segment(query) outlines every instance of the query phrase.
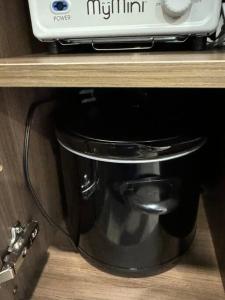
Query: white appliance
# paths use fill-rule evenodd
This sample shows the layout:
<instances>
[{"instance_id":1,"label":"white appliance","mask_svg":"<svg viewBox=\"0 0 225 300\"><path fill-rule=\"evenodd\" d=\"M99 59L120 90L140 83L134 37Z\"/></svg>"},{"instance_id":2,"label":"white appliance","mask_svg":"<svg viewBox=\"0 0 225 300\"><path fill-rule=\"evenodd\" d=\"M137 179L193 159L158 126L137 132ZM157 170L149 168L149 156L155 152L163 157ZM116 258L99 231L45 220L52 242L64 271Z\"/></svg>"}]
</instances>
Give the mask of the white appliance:
<instances>
[{"instance_id":1,"label":"white appliance","mask_svg":"<svg viewBox=\"0 0 225 300\"><path fill-rule=\"evenodd\" d=\"M197 36L204 37L215 32L219 22L222 4L222 0L29 0L29 5L34 35L40 40L49 42L54 41L80 43L90 43L102 41L144 40L152 39L165 39L177 36Z\"/></svg>"}]
</instances>

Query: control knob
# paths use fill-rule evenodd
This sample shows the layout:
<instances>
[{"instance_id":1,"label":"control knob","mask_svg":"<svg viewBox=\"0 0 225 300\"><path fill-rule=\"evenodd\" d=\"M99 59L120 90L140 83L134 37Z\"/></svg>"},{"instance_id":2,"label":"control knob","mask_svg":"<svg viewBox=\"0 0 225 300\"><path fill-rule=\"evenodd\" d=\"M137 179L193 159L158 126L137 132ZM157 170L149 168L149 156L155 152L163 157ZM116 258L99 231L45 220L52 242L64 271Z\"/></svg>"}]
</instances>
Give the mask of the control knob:
<instances>
[{"instance_id":1,"label":"control knob","mask_svg":"<svg viewBox=\"0 0 225 300\"><path fill-rule=\"evenodd\" d=\"M192 5L192 1L190 0L162 0L162 6L165 13L171 17L176 18L180 17L186 13L191 6Z\"/></svg>"}]
</instances>

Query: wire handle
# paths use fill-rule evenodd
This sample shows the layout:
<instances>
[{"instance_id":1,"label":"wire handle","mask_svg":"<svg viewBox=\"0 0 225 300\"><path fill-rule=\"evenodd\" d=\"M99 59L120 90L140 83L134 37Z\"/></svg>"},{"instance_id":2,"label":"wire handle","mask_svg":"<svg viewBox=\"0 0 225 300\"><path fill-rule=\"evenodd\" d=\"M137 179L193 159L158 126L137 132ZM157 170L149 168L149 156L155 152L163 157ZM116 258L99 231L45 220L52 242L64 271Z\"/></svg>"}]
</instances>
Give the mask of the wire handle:
<instances>
[{"instance_id":1,"label":"wire handle","mask_svg":"<svg viewBox=\"0 0 225 300\"><path fill-rule=\"evenodd\" d=\"M97 46L102 44L103 43L98 43L92 42L92 46L93 50L98 51L125 51L142 50L149 50L153 48L155 43L154 38L153 38L149 41L152 43L148 46L147 45L143 46L137 46L121 47L110 47L108 48L102 47Z\"/></svg>"}]
</instances>

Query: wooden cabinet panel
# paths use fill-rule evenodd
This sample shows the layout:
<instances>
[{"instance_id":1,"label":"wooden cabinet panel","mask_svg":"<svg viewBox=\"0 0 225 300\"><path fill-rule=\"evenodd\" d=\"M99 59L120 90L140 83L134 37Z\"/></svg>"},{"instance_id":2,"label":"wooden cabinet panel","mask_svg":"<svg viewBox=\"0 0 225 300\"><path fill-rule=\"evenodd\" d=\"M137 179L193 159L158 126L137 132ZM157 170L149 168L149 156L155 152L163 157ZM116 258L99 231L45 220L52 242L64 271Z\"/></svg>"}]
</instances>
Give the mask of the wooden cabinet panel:
<instances>
[{"instance_id":1,"label":"wooden cabinet panel","mask_svg":"<svg viewBox=\"0 0 225 300\"><path fill-rule=\"evenodd\" d=\"M225 290L225 240L224 236L225 218L225 178L223 178L219 184L212 190L208 193L207 197L206 206L209 223L215 248L219 266L224 288Z\"/></svg>"},{"instance_id":2,"label":"wooden cabinet panel","mask_svg":"<svg viewBox=\"0 0 225 300\"><path fill-rule=\"evenodd\" d=\"M46 256L46 251L50 242L50 236L53 236L53 230L40 215L26 187L23 175L22 158L25 119L28 108L33 101L47 95L48 91L4 89L0 91L0 164L4 168L0 174L0 186L1 190L0 197L0 233L1 237L0 242L0 251L2 252L7 249L10 233L10 227L14 225L18 220L25 224L32 219L40 221L40 233L14 282L3 284L0 290L0 299L9 300L13 299L13 289L17 284L18 288L16 299L29 299L28 295L32 290L43 262ZM49 138L49 126L48 121L49 112L52 108L50 104L37 111L34 121L31 142L31 154L30 158L31 178L38 193L50 215L59 223L61 220L60 197L56 165Z\"/></svg>"}]
</instances>

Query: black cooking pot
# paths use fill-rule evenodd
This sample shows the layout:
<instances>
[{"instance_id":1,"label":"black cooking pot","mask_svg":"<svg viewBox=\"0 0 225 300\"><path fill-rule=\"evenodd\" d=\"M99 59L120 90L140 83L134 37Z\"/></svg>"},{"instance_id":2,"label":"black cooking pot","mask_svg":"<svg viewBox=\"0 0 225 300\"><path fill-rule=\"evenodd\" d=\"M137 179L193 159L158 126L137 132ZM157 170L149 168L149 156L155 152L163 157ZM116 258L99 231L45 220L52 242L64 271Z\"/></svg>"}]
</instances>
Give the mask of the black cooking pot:
<instances>
[{"instance_id":1,"label":"black cooking pot","mask_svg":"<svg viewBox=\"0 0 225 300\"><path fill-rule=\"evenodd\" d=\"M184 117L176 111L170 112L161 120L156 112L152 113L152 107L144 97L127 101L122 104L117 101L109 101L103 97L93 97L77 102L75 110L72 103L60 109L57 119L57 138L60 144L62 165L68 209L68 227L81 254L92 263L111 273L128 276L140 276L158 273L168 268L190 246L195 234L196 219L198 206L201 153L206 140L196 131L195 135ZM179 121L178 115L183 117Z\"/></svg>"}]
</instances>

